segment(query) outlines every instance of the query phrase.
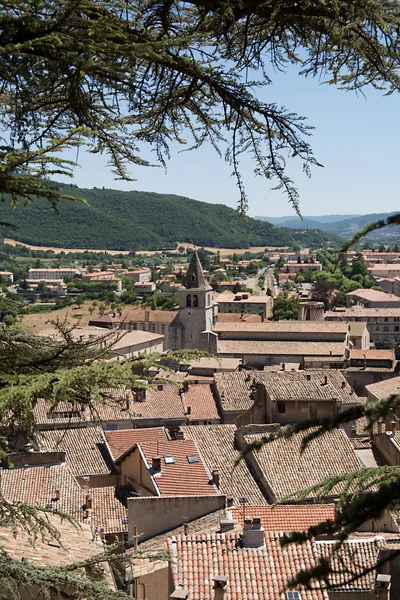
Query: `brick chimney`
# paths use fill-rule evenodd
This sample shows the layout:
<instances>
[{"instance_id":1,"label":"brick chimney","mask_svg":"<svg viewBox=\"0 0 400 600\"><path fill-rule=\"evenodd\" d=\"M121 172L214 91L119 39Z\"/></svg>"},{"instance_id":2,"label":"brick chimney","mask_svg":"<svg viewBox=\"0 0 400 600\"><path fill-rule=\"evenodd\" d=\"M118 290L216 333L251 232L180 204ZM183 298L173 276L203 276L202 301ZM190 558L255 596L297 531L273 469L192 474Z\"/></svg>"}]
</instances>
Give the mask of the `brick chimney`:
<instances>
[{"instance_id":1,"label":"brick chimney","mask_svg":"<svg viewBox=\"0 0 400 600\"><path fill-rule=\"evenodd\" d=\"M214 595L214 600L223 600L225 599L226 591L226 587L228 580L227 576L215 575L213 579L214 585L213 583Z\"/></svg>"},{"instance_id":2,"label":"brick chimney","mask_svg":"<svg viewBox=\"0 0 400 600\"><path fill-rule=\"evenodd\" d=\"M152 466L153 472L154 474L161 473L161 457L157 456L152 458Z\"/></svg>"},{"instance_id":3,"label":"brick chimney","mask_svg":"<svg viewBox=\"0 0 400 600\"><path fill-rule=\"evenodd\" d=\"M192 411L192 407L191 405L187 405L186 408L186 415L191 415Z\"/></svg>"}]
</instances>

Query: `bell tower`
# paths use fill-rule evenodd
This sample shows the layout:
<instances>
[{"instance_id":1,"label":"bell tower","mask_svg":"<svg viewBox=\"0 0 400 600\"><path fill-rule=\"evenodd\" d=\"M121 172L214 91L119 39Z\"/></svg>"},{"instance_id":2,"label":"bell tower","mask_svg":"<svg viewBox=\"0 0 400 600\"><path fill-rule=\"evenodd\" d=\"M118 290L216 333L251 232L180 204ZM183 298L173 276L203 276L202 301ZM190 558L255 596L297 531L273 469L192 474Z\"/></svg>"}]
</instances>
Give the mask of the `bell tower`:
<instances>
[{"instance_id":1,"label":"bell tower","mask_svg":"<svg viewBox=\"0 0 400 600\"><path fill-rule=\"evenodd\" d=\"M196 250L194 250L188 270L179 291L179 314L170 325L173 327L180 327L180 336L177 331L171 337L177 341L173 344L174 349L196 349L206 351L212 353L216 353L217 349L217 336L211 331L217 316L217 307L213 301L213 290L206 280L201 263Z\"/></svg>"}]
</instances>

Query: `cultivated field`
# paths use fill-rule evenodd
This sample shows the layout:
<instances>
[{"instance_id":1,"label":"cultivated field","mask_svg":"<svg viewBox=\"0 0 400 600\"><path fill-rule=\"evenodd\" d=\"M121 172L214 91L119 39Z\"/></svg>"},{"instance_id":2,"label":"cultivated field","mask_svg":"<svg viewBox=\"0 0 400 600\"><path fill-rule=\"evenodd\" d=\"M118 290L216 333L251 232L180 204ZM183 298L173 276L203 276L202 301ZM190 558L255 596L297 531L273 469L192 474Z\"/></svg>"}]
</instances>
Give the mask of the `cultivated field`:
<instances>
[{"instance_id":1,"label":"cultivated field","mask_svg":"<svg viewBox=\"0 0 400 600\"><path fill-rule=\"evenodd\" d=\"M20 242L9 238L5 238L4 243L14 246L20 245L35 250L40 250L44 251L51 250L57 254L63 252L67 253L72 252L83 252L87 251L95 253L107 253L111 255L123 254L128 255L130 251L122 251L101 249L93 249L63 248L44 246L37 246ZM227 248L205 247L205 250L215 253L219 251L222 257L233 253L242 254L246 252L255 253L263 252L265 249L270 250L285 250L285 247L278 248L270 246L256 246L258 247L240 248L233 249L231 248ZM185 248L194 248L198 249L202 247L191 244L178 242L178 247L181 246ZM136 254L150 255L157 254L161 254L161 251L136 251ZM177 253L177 250L171 250L172 253Z\"/></svg>"}]
</instances>

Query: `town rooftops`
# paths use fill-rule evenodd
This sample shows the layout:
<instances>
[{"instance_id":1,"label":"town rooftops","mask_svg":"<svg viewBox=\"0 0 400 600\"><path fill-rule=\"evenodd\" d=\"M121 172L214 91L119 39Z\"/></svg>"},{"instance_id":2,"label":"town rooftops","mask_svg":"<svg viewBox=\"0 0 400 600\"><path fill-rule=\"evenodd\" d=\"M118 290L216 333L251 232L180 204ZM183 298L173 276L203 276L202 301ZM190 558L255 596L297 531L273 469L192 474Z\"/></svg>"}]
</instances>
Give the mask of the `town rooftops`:
<instances>
[{"instance_id":1,"label":"town rooftops","mask_svg":"<svg viewBox=\"0 0 400 600\"><path fill-rule=\"evenodd\" d=\"M292 532L296 531L301 532L306 531L310 528L328 520L334 521L335 517L335 508L334 504L315 504L289 505L291 504L273 506L269 505L254 506L245 504L245 506L232 508L232 518L237 521L243 528L244 518L261 518L261 524L265 531L275 532L279 531L286 532Z\"/></svg>"},{"instance_id":2,"label":"town rooftops","mask_svg":"<svg viewBox=\"0 0 400 600\"><path fill-rule=\"evenodd\" d=\"M227 323L246 322L259 323L263 321L261 315L251 314L229 313L225 313L219 312L218 317L218 323Z\"/></svg>"},{"instance_id":3,"label":"town rooftops","mask_svg":"<svg viewBox=\"0 0 400 600\"><path fill-rule=\"evenodd\" d=\"M345 355L346 351L346 342L291 341L274 341L252 340L218 340L218 354L223 355L235 356L248 355L268 355L291 356L337 356L341 357Z\"/></svg>"},{"instance_id":4,"label":"town rooftops","mask_svg":"<svg viewBox=\"0 0 400 600\"><path fill-rule=\"evenodd\" d=\"M146 343L157 342L165 338L162 335L140 330L126 331L120 331L122 330L107 332L104 327L88 326L76 326L71 331L71 335L74 340L88 341L89 340L99 338L100 343L110 346L110 351L113 352L121 349ZM42 331L39 335L55 339L62 340L63 338L62 334L55 328L50 328Z\"/></svg>"},{"instance_id":5,"label":"town rooftops","mask_svg":"<svg viewBox=\"0 0 400 600\"><path fill-rule=\"evenodd\" d=\"M174 587L188 591L188 600L200 599L209 600L214 599L213 580L217 577L225 583L225 600L241 600L257 598L259 600L284 600L290 598L286 593L288 582L295 578L300 569L313 567L320 556L327 556L332 549L333 541L309 541L302 544L291 544L282 548L281 543L282 533L265 532L265 545L258 548L242 548L242 539L239 533L228 532L205 535L200 534L184 535L168 538L168 548L172 558L170 565ZM373 568L377 561L379 548L382 544L380 538L374 538L351 540L344 543L335 565L337 573L333 578L338 590L353 591L369 590L373 592L376 574ZM322 588L324 584L316 580L310 589L298 587L300 600L329 600L328 590ZM355 582L351 580L355 572L361 575ZM368 571L364 576L363 570Z\"/></svg>"},{"instance_id":6,"label":"town rooftops","mask_svg":"<svg viewBox=\"0 0 400 600\"><path fill-rule=\"evenodd\" d=\"M66 452L66 462L74 476L109 474L114 471L114 469L111 461L105 458L105 444L101 429L96 427L87 427L83 428L72 428L55 430L49 430L38 435L38 441L39 447L42 452Z\"/></svg>"},{"instance_id":7,"label":"town rooftops","mask_svg":"<svg viewBox=\"0 0 400 600\"><path fill-rule=\"evenodd\" d=\"M194 426L180 426L186 440L194 440L199 449L210 472L218 469L220 476L219 491L228 498L233 498L235 505L239 505L239 499L245 496L250 504L262 505L267 502L252 476L246 462L242 460L235 466L235 462L239 455L238 451L235 447L235 425L198 425Z\"/></svg>"},{"instance_id":8,"label":"town rooftops","mask_svg":"<svg viewBox=\"0 0 400 600\"><path fill-rule=\"evenodd\" d=\"M349 327L346 323L337 323L321 321L306 321L288 320L275 322L269 321L265 321L261 323L251 323L242 321L234 323L228 323L218 322L213 328L214 333L222 333L234 331L249 333L253 332L278 333L288 332L305 333L334 333L346 335Z\"/></svg>"},{"instance_id":9,"label":"town rooftops","mask_svg":"<svg viewBox=\"0 0 400 600\"><path fill-rule=\"evenodd\" d=\"M273 440L263 445L259 451L252 451L250 459L255 465L266 482L271 494L271 500L279 499L321 482L324 478L347 473L361 469L361 464L356 456L352 445L346 433L342 430L334 429L311 441L303 451L301 447L302 442L308 432L300 432L287 439L282 437ZM238 432L243 444L260 441L263 437L268 436L268 432L263 432L268 426L257 426L251 425L242 429ZM258 431L258 433L251 433L246 435L246 431ZM313 497L314 493L310 492L309 497Z\"/></svg>"},{"instance_id":10,"label":"town rooftops","mask_svg":"<svg viewBox=\"0 0 400 600\"><path fill-rule=\"evenodd\" d=\"M227 303L247 304L252 304L256 303L263 304L268 304L272 302L271 297L266 295L252 295L243 292L233 293L227 290L219 294L213 300L218 303L222 303L229 302Z\"/></svg>"},{"instance_id":11,"label":"town rooftops","mask_svg":"<svg viewBox=\"0 0 400 600\"><path fill-rule=\"evenodd\" d=\"M99 534L102 529L104 534L115 534L124 533L128 531L127 518L127 502L129 497L133 497L135 493L133 489L130 485L123 485L119 486L107 486L103 487L89 488L82 491L91 496L92 502L92 507L90 510L90 520L92 528Z\"/></svg>"},{"instance_id":12,"label":"town rooftops","mask_svg":"<svg viewBox=\"0 0 400 600\"><path fill-rule=\"evenodd\" d=\"M368 393L372 395L378 400L387 398L392 395L396 395L400 394L400 377L394 377L375 383L365 386Z\"/></svg>"},{"instance_id":13,"label":"town rooftops","mask_svg":"<svg viewBox=\"0 0 400 600\"><path fill-rule=\"evenodd\" d=\"M323 370L280 371L278 372L255 372L254 379L257 383L262 383L265 387L271 400L281 401L321 400L333 400L343 403L357 403L358 397L353 391L345 378L340 371L332 369L325 369Z\"/></svg>"},{"instance_id":14,"label":"town rooftops","mask_svg":"<svg viewBox=\"0 0 400 600\"><path fill-rule=\"evenodd\" d=\"M351 349L349 356L350 360L362 360L365 358L367 361L372 360L380 360L395 361L395 356L394 349L387 349L383 350L379 349L368 349L364 350L358 349Z\"/></svg>"},{"instance_id":15,"label":"town rooftops","mask_svg":"<svg viewBox=\"0 0 400 600\"><path fill-rule=\"evenodd\" d=\"M166 431L164 427L152 427L154 428L122 429L124 430L108 431L104 432L105 437L108 449L113 460L116 461L124 454L136 444L140 444L150 442L165 441L169 439Z\"/></svg>"},{"instance_id":16,"label":"town rooftops","mask_svg":"<svg viewBox=\"0 0 400 600\"><path fill-rule=\"evenodd\" d=\"M383 263L374 265L368 268L368 271L373 275L374 271L376 272L384 270L391 271L396 271L400 269L400 266L398 262L396 263ZM398 258L398 254L397 257L395 258Z\"/></svg>"}]
</instances>

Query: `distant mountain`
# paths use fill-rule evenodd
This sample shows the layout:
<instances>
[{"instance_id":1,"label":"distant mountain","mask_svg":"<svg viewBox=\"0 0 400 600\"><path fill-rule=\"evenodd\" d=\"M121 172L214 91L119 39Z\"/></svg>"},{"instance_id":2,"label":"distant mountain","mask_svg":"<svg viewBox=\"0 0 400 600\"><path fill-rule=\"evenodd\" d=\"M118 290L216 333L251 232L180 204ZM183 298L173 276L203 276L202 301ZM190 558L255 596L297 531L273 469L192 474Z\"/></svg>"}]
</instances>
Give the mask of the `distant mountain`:
<instances>
[{"instance_id":1,"label":"distant mountain","mask_svg":"<svg viewBox=\"0 0 400 600\"><path fill-rule=\"evenodd\" d=\"M267 221L285 228L297 229L301 227L309 229L312 228L318 228L323 231L337 235L344 239L351 238L355 233L363 228L368 224L381 219L386 219L389 215L395 213L373 213L364 215L339 215L309 216L305 216L302 222L297 216L285 217L254 217L263 221ZM400 227L389 227L379 230L368 235L368 239L386 242L391 242L400 239Z\"/></svg>"},{"instance_id":2,"label":"distant mountain","mask_svg":"<svg viewBox=\"0 0 400 600\"><path fill-rule=\"evenodd\" d=\"M322 223L331 223L361 216L362 215L353 215L349 214L339 215L335 214L331 215L309 216L309 215L303 217L303 221L296 215L291 215L279 217L271 217L255 216L254 218L259 220L266 221L279 226L299 227L307 227L306 223L312 221L313 225ZM289 225L289 223L293 223L293 225Z\"/></svg>"},{"instance_id":3,"label":"distant mountain","mask_svg":"<svg viewBox=\"0 0 400 600\"><path fill-rule=\"evenodd\" d=\"M348 238L354 235L358 231L374 221L387 219L388 216L395 213L373 213L339 221L334 223L320 225L324 231L338 235L343 238ZM372 233L368 237L371 239L380 239L398 237L400 233L400 227L387 227L383 229Z\"/></svg>"},{"instance_id":4,"label":"distant mountain","mask_svg":"<svg viewBox=\"0 0 400 600\"><path fill-rule=\"evenodd\" d=\"M15 223L17 229L3 228L4 235L22 242L38 245L74 248L104 248L113 250L159 249L178 241L207 246L235 248L245 248L250 246L323 245L328 242L339 243L339 237L316 230L279 228L272 224L251 218L244 218L226 205L206 203L179 196L136 191L129 192L107 189L81 189L73 185L66 185L67 194L87 199L89 207L79 202L61 201L59 217L44 199L37 199L29 205L18 204L13 212L7 202L0 203L0 221Z\"/></svg>"}]
</instances>

